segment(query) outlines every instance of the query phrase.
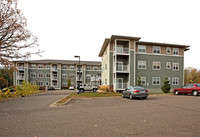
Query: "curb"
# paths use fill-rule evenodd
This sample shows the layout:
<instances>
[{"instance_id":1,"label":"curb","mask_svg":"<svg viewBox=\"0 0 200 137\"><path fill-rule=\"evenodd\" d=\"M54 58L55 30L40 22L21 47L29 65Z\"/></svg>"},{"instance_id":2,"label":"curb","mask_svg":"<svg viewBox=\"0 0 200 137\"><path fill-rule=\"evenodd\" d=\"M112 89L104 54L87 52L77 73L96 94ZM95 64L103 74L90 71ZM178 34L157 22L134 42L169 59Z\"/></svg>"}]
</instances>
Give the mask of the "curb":
<instances>
[{"instance_id":1,"label":"curb","mask_svg":"<svg viewBox=\"0 0 200 137\"><path fill-rule=\"evenodd\" d=\"M67 95L53 103L48 106L51 107L59 107L60 106L69 104L72 100L72 98L68 99L66 102L62 103L57 103L64 98L65 98L71 95L72 94L69 94Z\"/></svg>"}]
</instances>

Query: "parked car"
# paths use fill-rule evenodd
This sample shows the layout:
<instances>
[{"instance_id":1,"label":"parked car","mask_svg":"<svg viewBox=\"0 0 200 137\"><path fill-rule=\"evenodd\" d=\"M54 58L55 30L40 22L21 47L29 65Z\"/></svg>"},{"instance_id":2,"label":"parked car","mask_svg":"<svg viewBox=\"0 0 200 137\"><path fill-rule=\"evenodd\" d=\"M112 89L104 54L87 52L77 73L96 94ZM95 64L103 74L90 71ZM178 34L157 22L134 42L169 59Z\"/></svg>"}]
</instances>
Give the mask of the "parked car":
<instances>
[{"instance_id":1,"label":"parked car","mask_svg":"<svg viewBox=\"0 0 200 137\"><path fill-rule=\"evenodd\" d=\"M129 87L125 89L122 93L122 98L128 97L129 98L132 100L134 98L138 98L147 99L148 95L149 95L148 90L145 89L145 88L138 86L129 86Z\"/></svg>"},{"instance_id":2,"label":"parked car","mask_svg":"<svg viewBox=\"0 0 200 137\"><path fill-rule=\"evenodd\" d=\"M80 89L79 87L80 92L89 91L91 91L96 92L97 90L97 86L96 85L84 84L80 84Z\"/></svg>"},{"instance_id":3,"label":"parked car","mask_svg":"<svg viewBox=\"0 0 200 137\"><path fill-rule=\"evenodd\" d=\"M48 88L48 91L54 90L56 89L52 86Z\"/></svg>"},{"instance_id":4,"label":"parked car","mask_svg":"<svg viewBox=\"0 0 200 137\"><path fill-rule=\"evenodd\" d=\"M193 94L194 96L198 96L200 92L200 83L192 83L194 84L189 84L182 86L184 87L174 89L173 91L175 95L183 94L187 95L188 94Z\"/></svg>"},{"instance_id":5,"label":"parked car","mask_svg":"<svg viewBox=\"0 0 200 137\"><path fill-rule=\"evenodd\" d=\"M74 90L76 88L73 86L71 86L70 85L69 90Z\"/></svg>"}]
</instances>

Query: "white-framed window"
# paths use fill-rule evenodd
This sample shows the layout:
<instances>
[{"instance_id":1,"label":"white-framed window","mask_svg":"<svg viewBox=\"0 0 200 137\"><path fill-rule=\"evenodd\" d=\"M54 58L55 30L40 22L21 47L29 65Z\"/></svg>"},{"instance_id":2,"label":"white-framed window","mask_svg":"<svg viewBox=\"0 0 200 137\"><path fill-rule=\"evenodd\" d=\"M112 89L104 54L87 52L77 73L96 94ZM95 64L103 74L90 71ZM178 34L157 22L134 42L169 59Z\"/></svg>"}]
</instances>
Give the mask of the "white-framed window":
<instances>
[{"instance_id":1,"label":"white-framed window","mask_svg":"<svg viewBox=\"0 0 200 137\"><path fill-rule=\"evenodd\" d=\"M50 78L51 77L50 73L46 73L46 78Z\"/></svg>"},{"instance_id":2,"label":"white-framed window","mask_svg":"<svg viewBox=\"0 0 200 137\"><path fill-rule=\"evenodd\" d=\"M62 76L63 79L67 79L68 78L68 74L67 73L63 73Z\"/></svg>"},{"instance_id":3,"label":"white-framed window","mask_svg":"<svg viewBox=\"0 0 200 137\"><path fill-rule=\"evenodd\" d=\"M32 72L31 71L30 76L31 78L35 78L36 77L36 73Z\"/></svg>"},{"instance_id":4,"label":"white-framed window","mask_svg":"<svg viewBox=\"0 0 200 137\"><path fill-rule=\"evenodd\" d=\"M178 69L179 71L179 63L175 62L173 62L172 69L177 71Z\"/></svg>"},{"instance_id":5,"label":"white-framed window","mask_svg":"<svg viewBox=\"0 0 200 137\"><path fill-rule=\"evenodd\" d=\"M52 67L48 64L46 64L46 69L50 69Z\"/></svg>"},{"instance_id":6,"label":"white-framed window","mask_svg":"<svg viewBox=\"0 0 200 137\"><path fill-rule=\"evenodd\" d=\"M38 84L38 86L44 86L44 82L43 81L39 81Z\"/></svg>"},{"instance_id":7,"label":"white-framed window","mask_svg":"<svg viewBox=\"0 0 200 137\"><path fill-rule=\"evenodd\" d=\"M70 78L73 79L75 78L75 75L74 74L70 74Z\"/></svg>"},{"instance_id":8,"label":"white-framed window","mask_svg":"<svg viewBox=\"0 0 200 137\"><path fill-rule=\"evenodd\" d=\"M161 68L161 62L157 61L153 61L153 70L160 70Z\"/></svg>"},{"instance_id":9,"label":"white-framed window","mask_svg":"<svg viewBox=\"0 0 200 137\"><path fill-rule=\"evenodd\" d=\"M179 85L179 78L177 77L172 77L172 85Z\"/></svg>"},{"instance_id":10,"label":"white-framed window","mask_svg":"<svg viewBox=\"0 0 200 137\"><path fill-rule=\"evenodd\" d=\"M69 69L68 68L68 66L66 65L62 65L62 69L65 70Z\"/></svg>"},{"instance_id":11,"label":"white-framed window","mask_svg":"<svg viewBox=\"0 0 200 137\"><path fill-rule=\"evenodd\" d=\"M166 62L166 69L171 69L171 62Z\"/></svg>"},{"instance_id":12,"label":"white-framed window","mask_svg":"<svg viewBox=\"0 0 200 137\"><path fill-rule=\"evenodd\" d=\"M92 70L91 69L91 66L87 66L86 69L88 71Z\"/></svg>"},{"instance_id":13,"label":"white-framed window","mask_svg":"<svg viewBox=\"0 0 200 137\"><path fill-rule=\"evenodd\" d=\"M141 83L142 85L146 85L146 77L141 77Z\"/></svg>"},{"instance_id":14,"label":"white-framed window","mask_svg":"<svg viewBox=\"0 0 200 137\"><path fill-rule=\"evenodd\" d=\"M107 85L107 79L105 79L105 85Z\"/></svg>"},{"instance_id":15,"label":"white-framed window","mask_svg":"<svg viewBox=\"0 0 200 137\"><path fill-rule=\"evenodd\" d=\"M141 53L146 53L146 46L144 45L138 45L138 52Z\"/></svg>"},{"instance_id":16,"label":"white-framed window","mask_svg":"<svg viewBox=\"0 0 200 137\"><path fill-rule=\"evenodd\" d=\"M107 70L107 64L105 64L105 70Z\"/></svg>"},{"instance_id":17,"label":"white-framed window","mask_svg":"<svg viewBox=\"0 0 200 137\"><path fill-rule=\"evenodd\" d=\"M179 48L173 48L173 55L179 55Z\"/></svg>"},{"instance_id":18,"label":"white-framed window","mask_svg":"<svg viewBox=\"0 0 200 137\"><path fill-rule=\"evenodd\" d=\"M146 69L146 61L138 61L138 69Z\"/></svg>"},{"instance_id":19,"label":"white-framed window","mask_svg":"<svg viewBox=\"0 0 200 137\"><path fill-rule=\"evenodd\" d=\"M44 74L42 73L38 73L38 77L41 78L45 77L44 76Z\"/></svg>"},{"instance_id":20,"label":"white-framed window","mask_svg":"<svg viewBox=\"0 0 200 137\"><path fill-rule=\"evenodd\" d=\"M70 70L74 70L75 68L75 66L74 65L70 65Z\"/></svg>"},{"instance_id":21,"label":"white-framed window","mask_svg":"<svg viewBox=\"0 0 200 137\"><path fill-rule=\"evenodd\" d=\"M91 78L91 74L86 74L86 79L90 79Z\"/></svg>"},{"instance_id":22,"label":"white-framed window","mask_svg":"<svg viewBox=\"0 0 200 137\"><path fill-rule=\"evenodd\" d=\"M65 87L67 87L67 82L62 82L62 86Z\"/></svg>"},{"instance_id":23,"label":"white-framed window","mask_svg":"<svg viewBox=\"0 0 200 137\"><path fill-rule=\"evenodd\" d=\"M162 53L161 52L161 48L158 46L153 46L153 53L158 54Z\"/></svg>"},{"instance_id":24,"label":"white-framed window","mask_svg":"<svg viewBox=\"0 0 200 137\"><path fill-rule=\"evenodd\" d=\"M171 54L171 47L167 47L166 50L166 54Z\"/></svg>"},{"instance_id":25,"label":"white-framed window","mask_svg":"<svg viewBox=\"0 0 200 137\"><path fill-rule=\"evenodd\" d=\"M45 86L49 86L50 84L47 80L45 83Z\"/></svg>"},{"instance_id":26,"label":"white-framed window","mask_svg":"<svg viewBox=\"0 0 200 137\"><path fill-rule=\"evenodd\" d=\"M30 68L33 69L37 68L36 67L36 64L31 64Z\"/></svg>"},{"instance_id":27,"label":"white-framed window","mask_svg":"<svg viewBox=\"0 0 200 137\"><path fill-rule=\"evenodd\" d=\"M38 67L39 69L43 69L44 67L44 65L43 64L39 64Z\"/></svg>"},{"instance_id":28,"label":"white-framed window","mask_svg":"<svg viewBox=\"0 0 200 137\"><path fill-rule=\"evenodd\" d=\"M31 86L32 85L36 85L36 82L34 81L30 81Z\"/></svg>"},{"instance_id":29,"label":"white-framed window","mask_svg":"<svg viewBox=\"0 0 200 137\"><path fill-rule=\"evenodd\" d=\"M160 85L160 77L152 77L152 85Z\"/></svg>"},{"instance_id":30,"label":"white-framed window","mask_svg":"<svg viewBox=\"0 0 200 137\"><path fill-rule=\"evenodd\" d=\"M94 71L97 71L99 69L97 68L99 67L95 66L93 68Z\"/></svg>"}]
</instances>

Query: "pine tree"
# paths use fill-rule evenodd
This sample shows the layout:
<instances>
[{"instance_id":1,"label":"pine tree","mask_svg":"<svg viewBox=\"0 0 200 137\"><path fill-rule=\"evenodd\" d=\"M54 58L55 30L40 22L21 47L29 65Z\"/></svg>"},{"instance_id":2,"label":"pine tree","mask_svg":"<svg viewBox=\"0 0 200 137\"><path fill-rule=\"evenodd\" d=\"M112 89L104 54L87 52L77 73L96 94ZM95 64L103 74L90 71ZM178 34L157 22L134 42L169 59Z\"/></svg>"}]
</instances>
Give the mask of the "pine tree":
<instances>
[{"instance_id":1,"label":"pine tree","mask_svg":"<svg viewBox=\"0 0 200 137\"><path fill-rule=\"evenodd\" d=\"M140 77L138 77L137 82L137 86L142 86L142 82Z\"/></svg>"},{"instance_id":2,"label":"pine tree","mask_svg":"<svg viewBox=\"0 0 200 137\"><path fill-rule=\"evenodd\" d=\"M164 93L168 93L169 92L171 88L170 85L170 80L169 82L168 78L167 76L163 82L163 86L161 88Z\"/></svg>"}]
</instances>

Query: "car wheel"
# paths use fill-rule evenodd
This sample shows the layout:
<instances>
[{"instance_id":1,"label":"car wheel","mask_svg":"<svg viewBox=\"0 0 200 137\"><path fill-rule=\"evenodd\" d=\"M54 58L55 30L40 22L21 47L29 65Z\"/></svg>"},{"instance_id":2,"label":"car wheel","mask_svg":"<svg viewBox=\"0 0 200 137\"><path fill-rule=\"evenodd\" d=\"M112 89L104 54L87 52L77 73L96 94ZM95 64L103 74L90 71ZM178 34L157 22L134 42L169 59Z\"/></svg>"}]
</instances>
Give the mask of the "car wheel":
<instances>
[{"instance_id":1,"label":"car wheel","mask_svg":"<svg viewBox=\"0 0 200 137\"><path fill-rule=\"evenodd\" d=\"M198 96L199 92L198 94L198 91L193 91L193 95L196 96Z\"/></svg>"},{"instance_id":2,"label":"car wheel","mask_svg":"<svg viewBox=\"0 0 200 137\"><path fill-rule=\"evenodd\" d=\"M84 89L80 89L81 92L84 92Z\"/></svg>"},{"instance_id":3,"label":"car wheel","mask_svg":"<svg viewBox=\"0 0 200 137\"><path fill-rule=\"evenodd\" d=\"M179 95L179 92L177 91L175 91L175 95Z\"/></svg>"},{"instance_id":4,"label":"car wheel","mask_svg":"<svg viewBox=\"0 0 200 137\"><path fill-rule=\"evenodd\" d=\"M132 94L129 95L130 100L134 99L133 98Z\"/></svg>"},{"instance_id":5,"label":"car wheel","mask_svg":"<svg viewBox=\"0 0 200 137\"><path fill-rule=\"evenodd\" d=\"M96 92L96 89L93 89L93 92Z\"/></svg>"},{"instance_id":6,"label":"car wheel","mask_svg":"<svg viewBox=\"0 0 200 137\"><path fill-rule=\"evenodd\" d=\"M143 97L143 99L147 99L147 97Z\"/></svg>"}]
</instances>

